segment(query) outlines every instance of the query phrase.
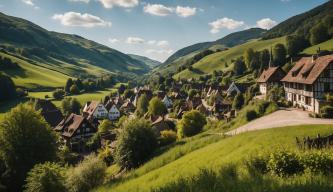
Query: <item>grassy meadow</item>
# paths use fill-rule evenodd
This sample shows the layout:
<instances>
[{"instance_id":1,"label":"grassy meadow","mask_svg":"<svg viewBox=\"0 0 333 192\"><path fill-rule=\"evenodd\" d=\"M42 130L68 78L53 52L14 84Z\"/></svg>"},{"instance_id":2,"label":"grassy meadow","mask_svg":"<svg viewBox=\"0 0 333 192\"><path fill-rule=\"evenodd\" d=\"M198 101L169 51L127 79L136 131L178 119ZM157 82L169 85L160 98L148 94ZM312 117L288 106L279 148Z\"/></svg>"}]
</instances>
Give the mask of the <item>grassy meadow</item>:
<instances>
[{"instance_id":1,"label":"grassy meadow","mask_svg":"<svg viewBox=\"0 0 333 192\"><path fill-rule=\"evenodd\" d=\"M296 149L295 137L309 136L313 137L318 134L325 135L332 133L333 129L332 125L304 125L302 126L296 126L279 128L250 132L231 137L226 137L214 134L213 132L208 131L189 139L182 140L169 149L166 149L163 154L156 156L138 169L131 171L121 179L116 180L95 190L100 192L107 191L151 191L160 188L178 181L182 178L192 177L200 173L201 169L218 170L223 166L230 163L237 164L242 162L246 158L253 154L257 154L258 152L269 151L275 148ZM112 170L117 170L113 166Z\"/></svg>"},{"instance_id":2,"label":"grassy meadow","mask_svg":"<svg viewBox=\"0 0 333 192\"><path fill-rule=\"evenodd\" d=\"M231 60L235 59L243 55L244 51L249 48L253 48L254 50L259 51L264 49L268 49L278 43L282 43L285 44L285 37L275 38L277 39L263 40L253 40L248 42L231 48L225 51L218 52L214 54L207 56L191 66L193 66L193 71L190 71L187 69L173 76L175 79L182 78L189 78L198 77L204 74L211 74L215 70L230 71L232 68Z\"/></svg>"},{"instance_id":3,"label":"grassy meadow","mask_svg":"<svg viewBox=\"0 0 333 192\"><path fill-rule=\"evenodd\" d=\"M312 46L304 50L303 53L308 54L316 54L319 47L321 50L325 50L332 51L333 49L333 39L331 39L329 40L314 46Z\"/></svg>"}]
</instances>

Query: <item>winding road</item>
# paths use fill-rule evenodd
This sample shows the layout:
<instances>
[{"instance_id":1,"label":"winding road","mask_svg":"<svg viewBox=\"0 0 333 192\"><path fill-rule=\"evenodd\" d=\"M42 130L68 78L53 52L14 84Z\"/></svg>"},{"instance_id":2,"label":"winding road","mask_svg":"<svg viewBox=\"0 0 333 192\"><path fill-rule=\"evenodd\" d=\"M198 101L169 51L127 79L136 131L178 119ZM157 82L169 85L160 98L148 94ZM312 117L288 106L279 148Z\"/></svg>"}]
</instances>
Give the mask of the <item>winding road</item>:
<instances>
[{"instance_id":1,"label":"winding road","mask_svg":"<svg viewBox=\"0 0 333 192\"><path fill-rule=\"evenodd\" d=\"M281 127L297 125L310 124L332 124L333 126L333 119L327 119L313 118L309 117L308 112L303 111L298 109L282 109L270 114L262 117L252 121L236 129L230 131L225 134L230 135L234 135L250 131Z\"/></svg>"}]
</instances>

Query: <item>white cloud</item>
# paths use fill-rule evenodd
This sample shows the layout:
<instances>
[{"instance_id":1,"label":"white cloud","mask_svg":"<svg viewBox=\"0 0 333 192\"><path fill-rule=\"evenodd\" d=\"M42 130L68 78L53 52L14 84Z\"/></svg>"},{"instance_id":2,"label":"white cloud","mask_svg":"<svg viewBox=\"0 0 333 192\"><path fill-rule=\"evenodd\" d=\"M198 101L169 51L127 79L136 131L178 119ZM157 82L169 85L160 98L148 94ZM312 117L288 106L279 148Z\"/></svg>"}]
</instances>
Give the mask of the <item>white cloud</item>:
<instances>
[{"instance_id":1,"label":"white cloud","mask_svg":"<svg viewBox=\"0 0 333 192\"><path fill-rule=\"evenodd\" d=\"M173 53L173 50L169 49L150 49L146 50L146 53L151 54L169 54Z\"/></svg>"},{"instance_id":2,"label":"white cloud","mask_svg":"<svg viewBox=\"0 0 333 192\"><path fill-rule=\"evenodd\" d=\"M165 40L161 40L163 41L159 41L155 44L158 46L162 46L160 47L167 46L169 45L169 42Z\"/></svg>"},{"instance_id":3,"label":"white cloud","mask_svg":"<svg viewBox=\"0 0 333 192\"><path fill-rule=\"evenodd\" d=\"M75 12L66 12L68 13L60 14L55 14L52 18L55 20L59 20L63 26L72 26L85 27L89 28L97 26L107 26L111 27L111 22L107 21L104 20L97 16L96 16L86 13L83 14Z\"/></svg>"},{"instance_id":4,"label":"white cloud","mask_svg":"<svg viewBox=\"0 0 333 192\"><path fill-rule=\"evenodd\" d=\"M110 38L109 37L108 42L112 44L119 42L119 40L115 38Z\"/></svg>"},{"instance_id":5,"label":"white cloud","mask_svg":"<svg viewBox=\"0 0 333 192\"><path fill-rule=\"evenodd\" d=\"M22 0L22 2L28 5L33 6L34 6L34 4L33 0Z\"/></svg>"},{"instance_id":6,"label":"white cloud","mask_svg":"<svg viewBox=\"0 0 333 192\"><path fill-rule=\"evenodd\" d=\"M131 44L141 44L145 42L145 40L141 38L137 37L128 37L126 41L126 43Z\"/></svg>"},{"instance_id":7,"label":"white cloud","mask_svg":"<svg viewBox=\"0 0 333 192\"><path fill-rule=\"evenodd\" d=\"M225 17L220 19L219 19L208 24L211 26L211 33L217 33L223 28L225 28L231 30L238 28L244 25L245 23L242 21L238 21Z\"/></svg>"},{"instance_id":8,"label":"white cloud","mask_svg":"<svg viewBox=\"0 0 333 192\"><path fill-rule=\"evenodd\" d=\"M157 4L148 4L146 5L145 5L143 9L145 13L148 13L152 15L161 16L167 16L173 13L173 8L164 6L165 5Z\"/></svg>"},{"instance_id":9,"label":"white cloud","mask_svg":"<svg viewBox=\"0 0 333 192\"><path fill-rule=\"evenodd\" d=\"M127 8L131 8L137 6L139 4L139 0L99 0L105 8L111 8L115 6Z\"/></svg>"},{"instance_id":10,"label":"white cloud","mask_svg":"<svg viewBox=\"0 0 333 192\"><path fill-rule=\"evenodd\" d=\"M177 16L178 14L181 17L187 17L195 15L196 13L197 8L193 8L186 6L188 7L177 6L176 9Z\"/></svg>"},{"instance_id":11,"label":"white cloud","mask_svg":"<svg viewBox=\"0 0 333 192\"><path fill-rule=\"evenodd\" d=\"M34 4L33 0L22 0L23 4L24 2L25 4L30 6L37 10L40 9L39 7Z\"/></svg>"},{"instance_id":12,"label":"white cloud","mask_svg":"<svg viewBox=\"0 0 333 192\"><path fill-rule=\"evenodd\" d=\"M276 25L277 23L277 22L269 18L264 18L258 21L257 22L257 26L263 29L270 29Z\"/></svg>"},{"instance_id":13,"label":"white cloud","mask_svg":"<svg viewBox=\"0 0 333 192\"><path fill-rule=\"evenodd\" d=\"M71 2L78 2L89 3L91 1L89 0L68 0Z\"/></svg>"},{"instance_id":14,"label":"white cloud","mask_svg":"<svg viewBox=\"0 0 333 192\"><path fill-rule=\"evenodd\" d=\"M150 40L146 43L149 45L155 45L156 44L156 40Z\"/></svg>"}]
</instances>

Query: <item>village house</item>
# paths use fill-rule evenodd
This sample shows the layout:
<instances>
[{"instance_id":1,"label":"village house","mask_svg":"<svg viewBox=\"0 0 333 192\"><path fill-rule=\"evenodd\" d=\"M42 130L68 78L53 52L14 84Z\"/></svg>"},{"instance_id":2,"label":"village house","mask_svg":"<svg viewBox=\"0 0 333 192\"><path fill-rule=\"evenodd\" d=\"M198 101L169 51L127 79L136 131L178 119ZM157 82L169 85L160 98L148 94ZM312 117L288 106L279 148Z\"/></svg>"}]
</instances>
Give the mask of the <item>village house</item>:
<instances>
[{"instance_id":1,"label":"village house","mask_svg":"<svg viewBox=\"0 0 333 192\"><path fill-rule=\"evenodd\" d=\"M58 125L63 118L63 114L61 112L51 101L42 99L37 99L35 102L35 110L40 110L42 116L48 124L52 127L54 127Z\"/></svg>"},{"instance_id":2,"label":"village house","mask_svg":"<svg viewBox=\"0 0 333 192\"><path fill-rule=\"evenodd\" d=\"M131 101L127 100L120 108L120 111L125 114L129 114L134 112L136 108L135 107L133 103Z\"/></svg>"},{"instance_id":3,"label":"village house","mask_svg":"<svg viewBox=\"0 0 333 192\"><path fill-rule=\"evenodd\" d=\"M173 105L172 100L166 95L165 95L162 101L166 107L167 108L171 108Z\"/></svg>"},{"instance_id":4,"label":"village house","mask_svg":"<svg viewBox=\"0 0 333 192\"><path fill-rule=\"evenodd\" d=\"M92 102L87 102L85 106L84 107L83 111L83 115L89 119L93 118L92 117L96 119L103 119L107 118L108 114L108 112L104 105L101 103L97 101L90 101Z\"/></svg>"},{"instance_id":5,"label":"village house","mask_svg":"<svg viewBox=\"0 0 333 192\"><path fill-rule=\"evenodd\" d=\"M225 91L227 96L234 95L236 95L238 93L245 93L245 92L249 86L249 84L245 83L240 83L236 84L235 82L232 82L227 90Z\"/></svg>"},{"instance_id":6,"label":"village house","mask_svg":"<svg viewBox=\"0 0 333 192\"><path fill-rule=\"evenodd\" d=\"M260 91L261 95L266 95L271 88L275 86L280 86L282 85L281 80L286 74L285 73L281 68L282 67L270 67L267 69L265 69L257 80L258 85L259 83Z\"/></svg>"},{"instance_id":7,"label":"village house","mask_svg":"<svg viewBox=\"0 0 333 192\"><path fill-rule=\"evenodd\" d=\"M164 119L166 118L162 116L160 116L152 123L152 127L155 133L155 134L159 136L161 131L169 130L173 130L175 128L171 126L172 122L168 120Z\"/></svg>"},{"instance_id":8,"label":"village house","mask_svg":"<svg viewBox=\"0 0 333 192\"><path fill-rule=\"evenodd\" d=\"M63 119L55 128L54 130L60 132L63 140L66 145L72 149L72 150L81 152L85 150L84 145L85 147L85 142L97 132L97 128L94 126L83 116L72 113L68 116Z\"/></svg>"},{"instance_id":9,"label":"village house","mask_svg":"<svg viewBox=\"0 0 333 192\"><path fill-rule=\"evenodd\" d=\"M327 55L316 58L318 56L308 57L304 57L299 60L295 65L281 81L283 82L286 96L286 99L291 102L295 106L301 107L311 112L320 113L320 108L324 102L325 94L333 92L333 55Z\"/></svg>"},{"instance_id":10,"label":"village house","mask_svg":"<svg viewBox=\"0 0 333 192\"><path fill-rule=\"evenodd\" d=\"M108 119L111 120L116 120L121 117L119 116L121 115L120 112L116 106L117 105L112 105L112 106L109 110L108 115Z\"/></svg>"}]
</instances>

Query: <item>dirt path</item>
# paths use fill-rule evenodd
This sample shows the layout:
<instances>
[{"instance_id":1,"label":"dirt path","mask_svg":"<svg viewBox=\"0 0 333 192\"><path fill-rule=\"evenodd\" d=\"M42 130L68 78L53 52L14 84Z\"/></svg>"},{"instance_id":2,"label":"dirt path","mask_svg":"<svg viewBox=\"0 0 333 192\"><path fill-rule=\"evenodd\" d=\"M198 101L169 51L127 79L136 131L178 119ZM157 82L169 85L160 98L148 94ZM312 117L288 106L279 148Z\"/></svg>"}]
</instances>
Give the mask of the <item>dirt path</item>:
<instances>
[{"instance_id":1,"label":"dirt path","mask_svg":"<svg viewBox=\"0 0 333 192\"><path fill-rule=\"evenodd\" d=\"M307 124L333 124L333 119L326 119L312 118L308 116L308 112L306 112L296 109L282 109L284 110L279 110L273 113L250 122L249 123L238 128L234 130L228 132L225 134L232 135L233 135L249 131L259 130L273 128L289 126Z\"/></svg>"}]
</instances>

